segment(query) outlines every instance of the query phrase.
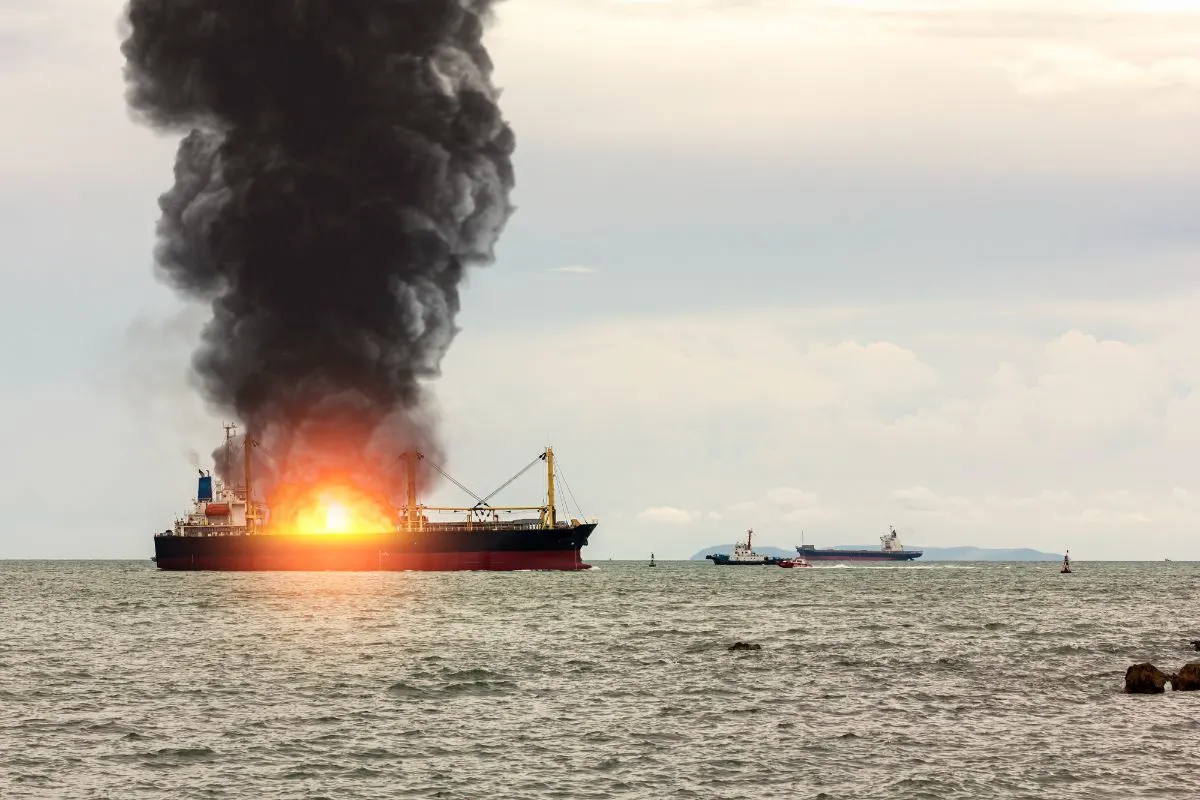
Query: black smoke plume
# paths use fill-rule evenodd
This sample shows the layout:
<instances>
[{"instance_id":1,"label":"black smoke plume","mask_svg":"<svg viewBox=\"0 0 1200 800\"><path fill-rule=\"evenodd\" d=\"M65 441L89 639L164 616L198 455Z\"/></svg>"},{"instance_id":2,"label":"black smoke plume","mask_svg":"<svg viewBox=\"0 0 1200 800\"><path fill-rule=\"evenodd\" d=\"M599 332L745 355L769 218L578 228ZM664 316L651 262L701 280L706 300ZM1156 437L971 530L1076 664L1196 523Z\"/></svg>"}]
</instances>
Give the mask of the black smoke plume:
<instances>
[{"instance_id":1,"label":"black smoke plume","mask_svg":"<svg viewBox=\"0 0 1200 800\"><path fill-rule=\"evenodd\" d=\"M150 126L187 133L178 151L174 186L161 197L156 258L162 277L188 297L211 301L213 314L193 361L208 401L239 418L274 457L271 471L354 470L390 463L408 445L437 453L433 422L421 381L434 376L453 337L464 269L492 261L494 244L511 213L513 133L501 116L482 35L493 0L131 0L126 10L129 35L123 43L129 104Z\"/></svg>"}]
</instances>

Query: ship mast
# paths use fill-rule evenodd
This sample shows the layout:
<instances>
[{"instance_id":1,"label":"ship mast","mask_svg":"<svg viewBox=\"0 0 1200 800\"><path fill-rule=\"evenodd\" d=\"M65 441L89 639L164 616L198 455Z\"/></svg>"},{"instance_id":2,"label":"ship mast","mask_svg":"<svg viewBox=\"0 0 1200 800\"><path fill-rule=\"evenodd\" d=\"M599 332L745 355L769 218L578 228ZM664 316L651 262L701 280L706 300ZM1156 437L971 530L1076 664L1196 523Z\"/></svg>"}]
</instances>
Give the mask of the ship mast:
<instances>
[{"instance_id":1,"label":"ship mast","mask_svg":"<svg viewBox=\"0 0 1200 800\"><path fill-rule=\"evenodd\" d=\"M548 446L545 451L545 458L547 465L547 493L548 499L547 514L546 518L547 522L547 527L552 528L556 527L555 487L554 459L553 448Z\"/></svg>"},{"instance_id":2,"label":"ship mast","mask_svg":"<svg viewBox=\"0 0 1200 800\"><path fill-rule=\"evenodd\" d=\"M249 531L254 532L257 516L254 505L253 494L252 449L259 444L246 432L243 443L246 505L246 523Z\"/></svg>"},{"instance_id":3,"label":"ship mast","mask_svg":"<svg viewBox=\"0 0 1200 800\"><path fill-rule=\"evenodd\" d=\"M224 446L224 466L225 485L228 489L231 483L232 457L232 438L237 428L237 423L228 423L223 425L226 435Z\"/></svg>"},{"instance_id":4,"label":"ship mast","mask_svg":"<svg viewBox=\"0 0 1200 800\"><path fill-rule=\"evenodd\" d=\"M426 520L419 512L431 511L440 512L465 512L467 516L466 524L468 528L482 515L489 514L494 517L498 512L535 511L539 514L538 520L542 528L557 528L555 470L553 449L548 446L528 464L485 498L473 492L433 462L427 461L429 467L476 500L475 506L431 506L418 504L416 481L416 462L425 458L420 451L406 451L398 457L405 464L407 475L407 502L406 511L408 531L422 529ZM540 461L546 461L547 503L541 506L492 506L489 501L536 465Z\"/></svg>"},{"instance_id":5,"label":"ship mast","mask_svg":"<svg viewBox=\"0 0 1200 800\"><path fill-rule=\"evenodd\" d=\"M416 450L406 450L401 457L405 466L407 490L407 502L406 507L407 529L411 531L419 528L417 485L416 466L417 461L423 458L422 454Z\"/></svg>"}]
</instances>

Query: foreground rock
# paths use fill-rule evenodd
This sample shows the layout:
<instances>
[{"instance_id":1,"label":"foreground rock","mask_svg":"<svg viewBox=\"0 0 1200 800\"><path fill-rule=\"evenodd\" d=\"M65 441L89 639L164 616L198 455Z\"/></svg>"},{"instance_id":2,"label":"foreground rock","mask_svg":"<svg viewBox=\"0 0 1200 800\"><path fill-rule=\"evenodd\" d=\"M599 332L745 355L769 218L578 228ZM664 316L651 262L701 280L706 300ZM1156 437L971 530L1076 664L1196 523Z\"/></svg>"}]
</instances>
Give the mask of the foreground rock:
<instances>
[{"instance_id":1,"label":"foreground rock","mask_svg":"<svg viewBox=\"0 0 1200 800\"><path fill-rule=\"evenodd\" d=\"M1171 676L1170 680L1172 685L1172 689L1176 691L1196 691L1200 690L1200 662L1193 662L1184 665L1176 675Z\"/></svg>"},{"instance_id":2,"label":"foreground rock","mask_svg":"<svg viewBox=\"0 0 1200 800\"><path fill-rule=\"evenodd\" d=\"M757 643L753 644L739 641L735 643L728 648L731 651L756 650L761 650L761 645Z\"/></svg>"},{"instance_id":3,"label":"foreground rock","mask_svg":"<svg viewBox=\"0 0 1200 800\"><path fill-rule=\"evenodd\" d=\"M1125 693L1164 693L1165 685L1169 678L1166 674L1150 663L1134 664L1127 669L1125 680Z\"/></svg>"}]
</instances>

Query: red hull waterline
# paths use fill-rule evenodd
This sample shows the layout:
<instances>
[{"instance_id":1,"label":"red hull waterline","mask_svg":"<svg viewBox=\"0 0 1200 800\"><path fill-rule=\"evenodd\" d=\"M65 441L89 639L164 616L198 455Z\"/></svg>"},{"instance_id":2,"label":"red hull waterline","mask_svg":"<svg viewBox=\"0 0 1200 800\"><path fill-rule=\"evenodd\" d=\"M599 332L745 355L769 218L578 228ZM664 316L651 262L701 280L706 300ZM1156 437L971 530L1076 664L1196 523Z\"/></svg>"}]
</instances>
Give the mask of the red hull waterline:
<instances>
[{"instance_id":1,"label":"red hull waterline","mask_svg":"<svg viewBox=\"0 0 1200 800\"><path fill-rule=\"evenodd\" d=\"M508 571L533 570L575 571L592 569L591 565L584 563L579 552L571 550L549 551L493 551L389 554L385 553L366 554L350 553L278 553L246 555L158 557L156 562L158 569L176 571L209 570L214 571Z\"/></svg>"},{"instance_id":2,"label":"red hull waterline","mask_svg":"<svg viewBox=\"0 0 1200 800\"><path fill-rule=\"evenodd\" d=\"M863 556L858 556L846 557L813 555L807 553L801 556L811 562L821 561L840 562L844 563L851 562L862 562L883 563L887 562L898 563L911 563L914 559L904 559L885 557Z\"/></svg>"}]
</instances>

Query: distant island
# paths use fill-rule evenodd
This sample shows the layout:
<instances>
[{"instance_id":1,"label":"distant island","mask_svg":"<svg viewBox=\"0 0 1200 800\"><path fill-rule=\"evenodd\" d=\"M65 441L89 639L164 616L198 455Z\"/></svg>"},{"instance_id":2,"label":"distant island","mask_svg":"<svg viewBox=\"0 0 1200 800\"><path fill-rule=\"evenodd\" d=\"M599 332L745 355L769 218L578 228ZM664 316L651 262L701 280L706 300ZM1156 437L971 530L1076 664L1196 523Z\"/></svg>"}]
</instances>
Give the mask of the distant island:
<instances>
[{"instance_id":1,"label":"distant island","mask_svg":"<svg viewBox=\"0 0 1200 800\"><path fill-rule=\"evenodd\" d=\"M922 557L911 564L934 561L1056 561L1061 560L1062 554L1047 553L1027 548L1005 549L970 547L965 546L944 548L915 546L905 546L905 550L923 550ZM709 547L693 555L690 560L704 560L708 554L732 554L734 544L726 544ZM787 550L774 547L755 546L755 551L764 555L780 557L793 557L797 554L794 548ZM860 549L877 550L879 545L838 545L830 549Z\"/></svg>"}]
</instances>

